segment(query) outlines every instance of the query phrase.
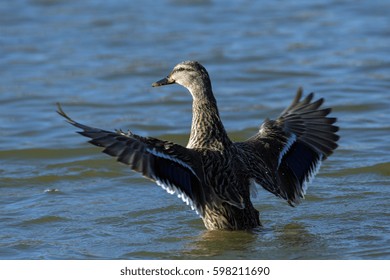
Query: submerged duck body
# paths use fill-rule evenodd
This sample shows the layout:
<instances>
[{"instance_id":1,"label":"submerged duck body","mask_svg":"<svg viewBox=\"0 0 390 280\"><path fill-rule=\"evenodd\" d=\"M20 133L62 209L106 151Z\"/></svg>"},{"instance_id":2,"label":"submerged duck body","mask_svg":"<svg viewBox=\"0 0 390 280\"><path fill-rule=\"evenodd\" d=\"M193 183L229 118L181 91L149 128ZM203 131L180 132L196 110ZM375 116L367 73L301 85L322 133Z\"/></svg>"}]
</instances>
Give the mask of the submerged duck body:
<instances>
[{"instance_id":1,"label":"submerged duck body","mask_svg":"<svg viewBox=\"0 0 390 280\"><path fill-rule=\"evenodd\" d=\"M154 181L169 193L176 194L201 216L207 229L228 229L232 230L251 229L260 226L259 213L252 204L250 194L253 185L259 185L275 195L284 199L292 206L298 205L305 194L307 185L318 171L321 164L337 147L338 135L338 127L334 125L336 118L327 117L331 109L320 109L324 99L313 100L313 92L301 100L303 90L299 89L291 105L283 111L276 120L265 120L256 134L244 142L231 142L221 121L208 73L202 65L194 61L186 61L177 65L167 77L153 84L154 87L177 83L188 89L193 99L193 114L191 131L188 143L186 147L170 142L148 137L143 137L129 132L117 131L113 132L87 126L76 122L66 115L59 106L58 113L67 119L69 123L81 129L79 133L91 139L90 143L104 148L103 152L116 158L120 162L129 165L131 169Z\"/></svg>"}]
</instances>

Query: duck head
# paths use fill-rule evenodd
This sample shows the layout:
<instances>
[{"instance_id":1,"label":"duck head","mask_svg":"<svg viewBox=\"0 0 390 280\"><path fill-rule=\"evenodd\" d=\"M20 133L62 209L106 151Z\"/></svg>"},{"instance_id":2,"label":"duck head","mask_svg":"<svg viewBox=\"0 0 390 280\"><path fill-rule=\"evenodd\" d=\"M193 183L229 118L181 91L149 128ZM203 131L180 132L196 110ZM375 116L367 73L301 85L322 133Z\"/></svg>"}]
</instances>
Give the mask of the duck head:
<instances>
[{"instance_id":1,"label":"duck head","mask_svg":"<svg viewBox=\"0 0 390 280\"><path fill-rule=\"evenodd\" d=\"M175 83L181 85L189 90L195 99L197 93L199 93L210 90L211 92L211 84L209 76L207 70L199 63L195 61L185 61L176 65L168 76L152 84L153 87L163 86Z\"/></svg>"}]
</instances>

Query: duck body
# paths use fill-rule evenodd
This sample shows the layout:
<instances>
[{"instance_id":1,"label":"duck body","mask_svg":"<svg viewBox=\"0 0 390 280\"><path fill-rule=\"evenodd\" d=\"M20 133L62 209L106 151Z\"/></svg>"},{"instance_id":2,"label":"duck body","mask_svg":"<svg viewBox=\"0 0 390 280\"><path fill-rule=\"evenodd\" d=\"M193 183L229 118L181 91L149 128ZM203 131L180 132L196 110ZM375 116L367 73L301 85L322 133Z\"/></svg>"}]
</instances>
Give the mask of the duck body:
<instances>
[{"instance_id":1,"label":"duck body","mask_svg":"<svg viewBox=\"0 0 390 280\"><path fill-rule=\"evenodd\" d=\"M204 206L201 217L207 229L250 229L260 226L259 213L253 206L250 197L250 190L251 184L249 176L247 176L249 170L240 155L241 151L235 144L231 144L231 146L227 147L223 150L200 150L202 166L202 172L204 175L204 182L202 182L202 189L208 189L208 193L205 197Z\"/></svg>"},{"instance_id":2,"label":"duck body","mask_svg":"<svg viewBox=\"0 0 390 280\"><path fill-rule=\"evenodd\" d=\"M220 229L238 230L255 228L261 225L258 211L251 202L251 189L255 184L286 200L292 206L299 204L306 191L307 185L318 171L320 165L337 147L338 127L333 125L336 119L327 117L331 109L319 109L324 100L322 99L312 102L313 94L308 95L305 99L301 100L303 90L299 89L295 98L276 120L265 120L256 134L242 142L232 142L227 135L219 114L216 100L213 94L209 76L205 68L197 62L187 61L177 65L167 77L153 84L154 87L176 83L187 88L193 97L193 116L190 137L186 147L174 143L153 138L146 138L129 132L117 131L113 132L87 126L76 122L66 115L59 106L58 112L71 124L83 130L79 133L90 138L90 143L104 148L103 152L117 158L121 162L155 182L169 193L175 194L200 215L206 228L211 230Z\"/></svg>"}]
</instances>

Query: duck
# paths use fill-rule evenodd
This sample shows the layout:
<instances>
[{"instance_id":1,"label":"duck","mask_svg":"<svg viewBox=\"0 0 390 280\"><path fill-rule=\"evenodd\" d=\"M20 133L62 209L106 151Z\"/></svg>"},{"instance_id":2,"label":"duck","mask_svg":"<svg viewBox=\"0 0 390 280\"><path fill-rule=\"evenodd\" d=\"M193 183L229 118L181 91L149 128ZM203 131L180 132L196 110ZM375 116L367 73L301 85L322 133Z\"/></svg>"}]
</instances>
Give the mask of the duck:
<instances>
[{"instance_id":1,"label":"duck","mask_svg":"<svg viewBox=\"0 0 390 280\"><path fill-rule=\"evenodd\" d=\"M152 88L175 84L180 85L187 89L192 97L192 123L188 142L186 146L151 137L144 137L129 131L115 130L111 131L88 126L75 121L66 114L59 103L57 111L68 122L79 129L78 133L90 139L89 143L102 148L102 152L115 158L119 162L127 165L134 171L140 173L171 194L175 194L200 216L207 230L251 230L262 226L259 216L259 212L254 206L251 200L252 188L262 188L287 202L291 206L297 206L304 198L309 184L318 172L322 162L328 158L338 146L339 135L337 133L339 127L335 125L337 118L328 116L333 109L321 107L324 102L324 98L313 101L314 92L302 99L303 89L299 88L292 102L275 120L265 119L253 136L244 141L234 142L229 138L222 122L212 88L210 77L205 67L196 61L185 61L176 65L168 76L152 84Z\"/></svg>"}]
</instances>

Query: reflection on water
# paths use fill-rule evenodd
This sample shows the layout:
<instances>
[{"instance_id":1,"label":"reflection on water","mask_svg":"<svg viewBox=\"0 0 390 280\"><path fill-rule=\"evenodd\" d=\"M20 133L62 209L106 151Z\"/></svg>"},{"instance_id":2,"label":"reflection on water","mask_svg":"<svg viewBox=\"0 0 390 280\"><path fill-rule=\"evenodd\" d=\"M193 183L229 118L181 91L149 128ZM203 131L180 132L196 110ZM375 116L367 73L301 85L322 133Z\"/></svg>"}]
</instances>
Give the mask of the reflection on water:
<instances>
[{"instance_id":1,"label":"reflection on water","mask_svg":"<svg viewBox=\"0 0 390 280\"><path fill-rule=\"evenodd\" d=\"M210 231L204 230L200 236L196 237L194 241L186 245L186 249L182 253L190 258L209 259L207 258L229 259L234 258L245 259L249 257L244 255L256 246L257 234L260 234L260 230L250 231Z\"/></svg>"},{"instance_id":2,"label":"reflection on water","mask_svg":"<svg viewBox=\"0 0 390 280\"><path fill-rule=\"evenodd\" d=\"M277 231L277 233L276 237L281 241L280 243L287 248L299 247L303 248L309 244L310 244L315 241L315 236L309 233L302 224L296 223L291 223L284 225L282 228Z\"/></svg>"},{"instance_id":3,"label":"reflection on water","mask_svg":"<svg viewBox=\"0 0 390 280\"><path fill-rule=\"evenodd\" d=\"M186 244L185 248L181 253L181 258L200 259L281 259L287 258L290 259L321 259L329 257L328 249L325 241L318 235L309 232L303 224L299 223L290 223L274 230L261 228L251 231L204 231L197 237L195 237L193 241ZM269 254L269 250L273 250L273 254Z\"/></svg>"},{"instance_id":4,"label":"reflection on water","mask_svg":"<svg viewBox=\"0 0 390 280\"><path fill-rule=\"evenodd\" d=\"M329 258L328 252L325 240L322 239L321 236L313 233L310 233L303 224L299 223L289 223L284 226L280 229L275 232L276 236L276 243L284 249L290 255L289 259L318 259Z\"/></svg>"}]
</instances>

